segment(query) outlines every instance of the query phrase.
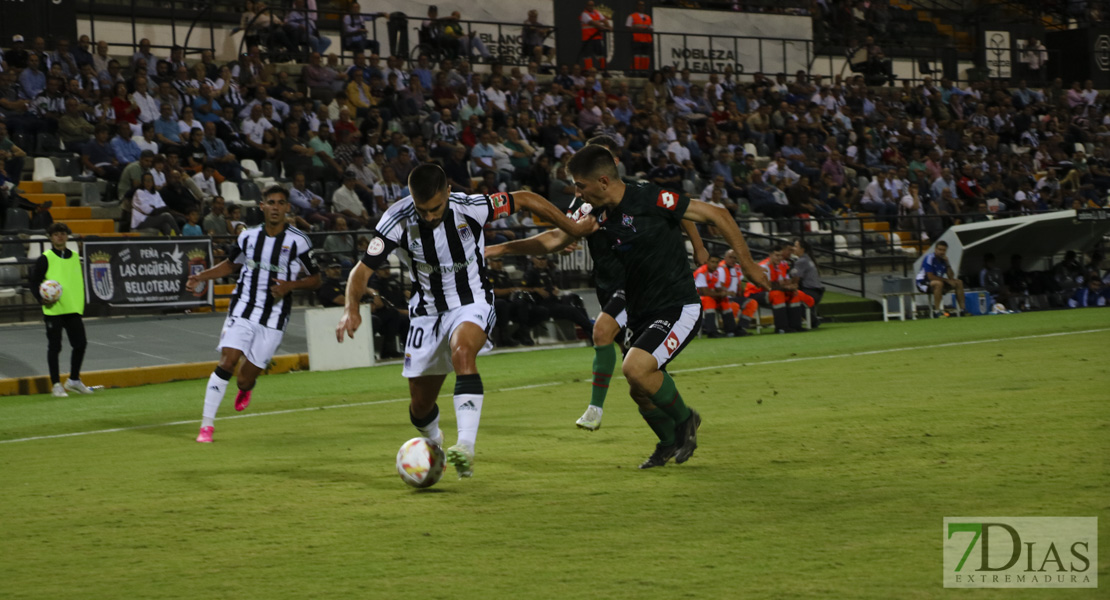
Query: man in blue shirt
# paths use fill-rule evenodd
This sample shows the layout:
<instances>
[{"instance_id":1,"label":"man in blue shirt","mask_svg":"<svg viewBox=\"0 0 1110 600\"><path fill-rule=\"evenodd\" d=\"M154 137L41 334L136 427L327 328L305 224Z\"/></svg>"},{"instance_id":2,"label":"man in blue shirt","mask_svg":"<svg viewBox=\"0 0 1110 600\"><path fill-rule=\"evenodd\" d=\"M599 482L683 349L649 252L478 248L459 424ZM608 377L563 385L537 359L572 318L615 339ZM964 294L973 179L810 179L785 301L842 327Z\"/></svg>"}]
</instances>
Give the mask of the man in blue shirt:
<instances>
[{"instance_id":1,"label":"man in blue shirt","mask_svg":"<svg viewBox=\"0 0 1110 600\"><path fill-rule=\"evenodd\" d=\"M18 80L22 89L22 98L28 100L32 100L41 94L46 87L46 74L39 69L40 60L37 54L32 53L28 55L28 67L24 69L20 75Z\"/></svg>"},{"instance_id":2,"label":"man in blue shirt","mask_svg":"<svg viewBox=\"0 0 1110 600\"><path fill-rule=\"evenodd\" d=\"M155 139L161 147L165 148L167 152L176 152L180 147L182 142L180 138L180 128L177 120L174 116L172 104L164 103L160 107L160 117L153 122L155 135Z\"/></svg>"},{"instance_id":3,"label":"man in blue shirt","mask_svg":"<svg viewBox=\"0 0 1110 600\"><path fill-rule=\"evenodd\" d=\"M111 146L116 158L121 164L126 165L139 160L141 154L141 150L137 144L132 138L132 132L131 127L128 123L122 122L118 126L118 135L111 140Z\"/></svg>"},{"instance_id":4,"label":"man in blue shirt","mask_svg":"<svg viewBox=\"0 0 1110 600\"><path fill-rule=\"evenodd\" d=\"M928 254L924 257L921 268L916 277L916 285L919 292L933 295L933 318L949 315L941 310L943 293L950 290L955 292L960 314L966 314L964 291L962 281L955 277L946 256L948 245L945 241L939 241L934 248L934 252Z\"/></svg>"}]
</instances>

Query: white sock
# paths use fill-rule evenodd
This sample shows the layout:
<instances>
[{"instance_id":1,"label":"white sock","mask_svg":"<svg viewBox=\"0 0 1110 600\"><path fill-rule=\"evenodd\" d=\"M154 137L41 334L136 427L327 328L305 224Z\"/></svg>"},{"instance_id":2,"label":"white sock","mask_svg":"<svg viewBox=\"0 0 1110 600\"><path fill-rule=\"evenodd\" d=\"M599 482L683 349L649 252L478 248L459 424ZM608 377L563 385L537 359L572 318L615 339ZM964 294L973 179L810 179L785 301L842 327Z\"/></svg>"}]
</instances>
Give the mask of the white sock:
<instances>
[{"instance_id":1,"label":"white sock","mask_svg":"<svg viewBox=\"0 0 1110 600\"><path fill-rule=\"evenodd\" d=\"M434 441L438 439L441 439L442 433L439 426L439 415L437 414L435 418L428 424L422 427L417 427L422 437L425 437Z\"/></svg>"},{"instance_id":2,"label":"white sock","mask_svg":"<svg viewBox=\"0 0 1110 600\"><path fill-rule=\"evenodd\" d=\"M480 420L484 394L455 394L453 398L458 429L458 443L474 449Z\"/></svg>"},{"instance_id":3,"label":"white sock","mask_svg":"<svg viewBox=\"0 0 1110 600\"><path fill-rule=\"evenodd\" d=\"M215 372L213 372L208 380L205 397L202 422L202 427L214 426L214 420L229 384L229 379L224 379Z\"/></svg>"}]
</instances>

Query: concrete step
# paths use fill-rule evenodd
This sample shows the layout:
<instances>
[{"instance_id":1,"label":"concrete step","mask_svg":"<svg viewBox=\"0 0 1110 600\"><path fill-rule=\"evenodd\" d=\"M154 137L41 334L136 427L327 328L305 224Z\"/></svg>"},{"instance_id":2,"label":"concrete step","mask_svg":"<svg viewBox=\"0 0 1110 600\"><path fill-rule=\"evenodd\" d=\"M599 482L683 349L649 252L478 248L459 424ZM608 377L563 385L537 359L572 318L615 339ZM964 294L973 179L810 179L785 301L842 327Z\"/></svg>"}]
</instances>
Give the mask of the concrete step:
<instances>
[{"instance_id":1,"label":"concrete step","mask_svg":"<svg viewBox=\"0 0 1110 600\"><path fill-rule=\"evenodd\" d=\"M53 219L63 221L70 220L93 219L93 209L90 207L83 207L77 206L73 207L65 206L51 206L50 213Z\"/></svg>"},{"instance_id":2,"label":"concrete step","mask_svg":"<svg viewBox=\"0 0 1110 600\"><path fill-rule=\"evenodd\" d=\"M25 192L29 194L34 194L43 193L43 182L31 181L20 181L17 187Z\"/></svg>"},{"instance_id":3,"label":"concrete step","mask_svg":"<svg viewBox=\"0 0 1110 600\"><path fill-rule=\"evenodd\" d=\"M80 220L73 220L61 221L68 225L74 234L95 234L116 233L116 225L115 221L107 219L82 219Z\"/></svg>"},{"instance_id":4,"label":"concrete step","mask_svg":"<svg viewBox=\"0 0 1110 600\"><path fill-rule=\"evenodd\" d=\"M36 204L41 204L44 202L49 201L53 202L53 205L62 207L66 206L66 197L64 194L48 193L28 193L23 196L28 200Z\"/></svg>"}]
</instances>

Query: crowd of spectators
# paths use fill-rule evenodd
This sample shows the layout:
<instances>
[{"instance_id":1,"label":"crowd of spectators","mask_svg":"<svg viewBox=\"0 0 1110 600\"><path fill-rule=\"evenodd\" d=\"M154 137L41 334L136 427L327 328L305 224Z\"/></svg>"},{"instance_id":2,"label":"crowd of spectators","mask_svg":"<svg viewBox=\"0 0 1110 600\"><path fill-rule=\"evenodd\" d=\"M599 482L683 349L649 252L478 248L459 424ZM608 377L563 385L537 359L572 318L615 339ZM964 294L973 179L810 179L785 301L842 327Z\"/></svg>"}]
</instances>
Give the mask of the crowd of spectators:
<instances>
[{"instance_id":1,"label":"crowd of spectators","mask_svg":"<svg viewBox=\"0 0 1110 600\"><path fill-rule=\"evenodd\" d=\"M946 79L901 82L888 88L869 87L861 75L826 77L805 73L739 76L729 70L700 77L665 66L642 83L564 63L548 75L535 60L524 68L493 63L477 72L464 54L433 64L425 56L414 64L358 50L346 65L310 33L300 41L310 48L306 65L278 67L254 44L240 59L221 65L209 50L189 59L179 47L160 57L146 39L130 57L112 55L107 44L81 35L73 48L63 39L50 51L42 38L14 37L0 64L0 124L24 140L42 132L57 134L67 150L79 152L84 174L111 182L110 199L122 199L131 216L126 225L176 234L189 224L194 210L206 234L234 234L233 223L211 220L223 183L278 176L292 185L293 222L318 230L370 228L389 205L405 195L407 175L420 162L440 162L457 192L482 193L527 187L562 205L574 194L563 165L591 136L606 135L618 141L623 175L644 178L728 208L739 218L754 213L785 221L801 216L825 220L864 211L930 240L950 225L971 220L1104 204L1110 184L1110 116L1105 99L1087 82L1054 81L1042 88L996 80L959 85ZM526 214L487 236L493 241L514 237L513 228L533 226ZM9 151L6 178L18 181L19 158ZM247 158L261 171L245 172L240 164Z\"/></svg>"}]
</instances>

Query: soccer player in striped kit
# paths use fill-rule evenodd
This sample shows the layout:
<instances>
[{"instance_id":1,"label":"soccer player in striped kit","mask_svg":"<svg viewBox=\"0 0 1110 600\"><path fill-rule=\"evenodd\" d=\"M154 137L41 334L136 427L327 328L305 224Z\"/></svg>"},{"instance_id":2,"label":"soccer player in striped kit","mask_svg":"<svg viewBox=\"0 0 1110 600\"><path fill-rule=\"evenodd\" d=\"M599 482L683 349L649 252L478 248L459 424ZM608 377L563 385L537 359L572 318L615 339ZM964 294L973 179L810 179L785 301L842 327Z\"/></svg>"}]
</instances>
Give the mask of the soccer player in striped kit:
<instances>
[{"instance_id":1,"label":"soccer player in striped kit","mask_svg":"<svg viewBox=\"0 0 1110 600\"><path fill-rule=\"evenodd\" d=\"M454 370L456 378L453 396L458 430L458 443L446 450L447 460L455 467L460 478L472 476L476 439L485 392L475 363L478 352L492 348L489 336L496 322L492 287L486 274L484 225L523 209L576 237L586 235L597 228L592 218L576 224L544 198L530 192L498 193L487 195L451 194L444 171L435 164L421 164L411 172L408 182L411 195L395 203L383 215L360 263L352 270L348 281L345 312L336 329L337 341L353 335L360 326L359 303L370 275L396 248L408 254L413 291L409 304L410 326L406 342L403 376L409 379L410 397L409 418L421 435L442 446L445 437L439 426L439 412L436 399L448 373Z\"/></svg>"},{"instance_id":2,"label":"soccer player in striped kit","mask_svg":"<svg viewBox=\"0 0 1110 600\"><path fill-rule=\"evenodd\" d=\"M251 401L251 392L259 375L266 368L280 343L292 308L291 292L298 289L316 289L320 284L320 272L311 255L312 243L302 231L286 224L285 216L289 209L288 191L276 184L265 191L261 204L264 224L242 231L225 260L211 268L189 277L186 286L189 291L197 291L200 283L238 273L236 290L230 304L218 347L221 353L219 363L209 379L204 404L202 424L196 442L210 443L213 439L215 417L235 368L241 358L245 358L237 377L238 391L235 404L236 411L245 410Z\"/></svg>"}]
</instances>

